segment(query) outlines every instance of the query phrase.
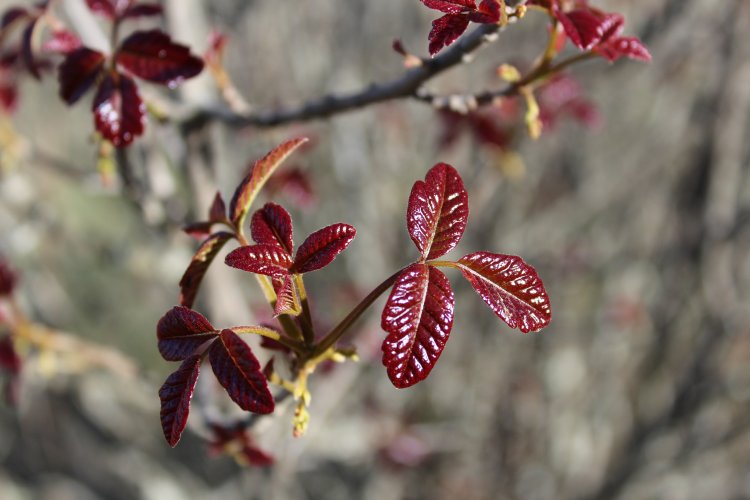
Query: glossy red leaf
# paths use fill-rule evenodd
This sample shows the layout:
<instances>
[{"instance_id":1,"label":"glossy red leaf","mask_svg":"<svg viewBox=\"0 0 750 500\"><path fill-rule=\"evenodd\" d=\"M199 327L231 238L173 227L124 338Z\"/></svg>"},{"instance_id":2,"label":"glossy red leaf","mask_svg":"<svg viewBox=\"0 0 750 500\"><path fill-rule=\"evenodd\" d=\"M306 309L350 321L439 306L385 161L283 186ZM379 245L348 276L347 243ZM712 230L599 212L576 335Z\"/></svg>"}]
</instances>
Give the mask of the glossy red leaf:
<instances>
[{"instance_id":1,"label":"glossy red leaf","mask_svg":"<svg viewBox=\"0 0 750 500\"><path fill-rule=\"evenodd\" d=\"M178 443L185 428L189 416L190 402L199 373L201 360L201 356L191 356L183 361L178 370L171 374L159 390L159 395L161 402L161 421L164 434L168 443L173 447Z\"/></svg>"},{"instance_id":2,"label":"glossy red leaf","mask_svg":"<svg viewBox=\"0 0 750 500\"><path fill-rule=\"evenodd\" d=\"M158 322L157 329L158 349L164 359L170 361L178 361L183 360L194 354L196 350L206 342L216 338L219 333L203 315L186 307L176 306L167 312Z\"/></svg>"},{"instance_id":3,"label":"glossy red leaf","mask_svg":"<svg viewBox=\"0 0 750 500\"><path fill-rule=\"evenodd\" d=\"M172 89L186 79L194 77L203 70L203 60L191 54L189 48L183 45L173 42L169 36L160 30L136 31L126 38L121 44L115 56L116 63L135 76L156 83L167 85Z\"/></svg>"},{"instance_id":4,"label":"glossy red leaf","mask_svg":"<svg viewBox=\"0 0 750 500\"><path fill-rule=\"evenodd\" d=\"M382 360L392 384L398 388L405 388L427 378L441 354L450 334L454 315L454 296L447 277L439 270L426 264L415 263L404 270L398 278L387 301L381 317L381 326L388 334L382 345L383 355Z\"/></svg>"},{"instance_id":5,"label":"glossy red leaf","mask_svg":"<svg viewBox=\"0 0 750 500\"><path fill-rule=\"evenodd\" d=\"M407 226L411 238L419 250L423 259L432 259L442 256L457 245L463 234L468 218L468 196L458 172L450 165L443 163L438 163L429 170L424 181L415 182L410 195L407 211Z\"/></svg>"},{"instance_id":6,"label":"glossy red leaf","mask_svg":"<svg viewBox=\"0 0 750 500\"><path fill-rule=\"evenodd\" d=\"M122 13L122 18L133 18L153 16L163 15L163 10L162 6L152 3L140 3L129 7Z\"/></svg>"},{"instance_id":7,"label":"glossy red leaf","mask_svg":"<svg viewBox=\"0 0 750 500\"><path fill-rule=\"evenodd\" d=\"M651 62L652 57L648 49L638 38L632 37L618 37L609 40L595 47L594 51L611 62L615 61L621 57L624 57L645 62Z\"/></svg>"},{"instance_id":8,"label":"glossy red leaf","mask_svg":"<svg viewBox=\"0 0 750 500\"><path fill-rule=\"evenodd\" d=\"M222 330L219 339L209 348L209 360L216 377L233 401L242 409L250 412L264 414L273 412L275 405L273 397L268 388L267 380L262 374L260 365L249 346L236 334L230 330Z\"/></svg>"},{"instance_id":9,"label":"glossy red leaf","mask_svg":"<svg viewBox=\"0 0 750 500\"><path fill-rule=\"evenodd\" d=\"M227 255L225 263L230 266L245 271L282 279L288 274L288 271L292 264L292 259L290 255L276 245L260 244L255 245L244 246L234 250Z\"/></svg>"},{"instance_id":10,"label":"glossy red leaf","mask_svg":"<svg viewBox=\"0 0 750 500\"><path fill-rule=\"evenodd\" d=\"M49 39L42 44L42 49L47 52L66 55L82 47L80 39L76 35L69 31L64 29L60 29L54 31Z\"/></svg>"},{"instance_id":11,"label":"glossy red leaf","mask_svg":"<svg viewBox=\"0 0 750 500\"><path fill-rule=\"evenodd\" d=\"M318 230L309 236L300 246L295 256L294 263L291 267L290 272L297 273L305 273L317 270L330 264L338 254L342 252L349 245L356 235L356 229L348 224L337 223Z\"/></svg>"},{"instance_id":12,"label":"glossy red leaf","mask_svg":"<svg viewBox=\"0 0 750 500\"><path fill-rule=\"evenodd\" d=\"M486 23L484 24L498 23L501 18L501 9L504 7L499 0L482 0L476 12L471 13L469 16L470 21L477 23Z\"/></svg>"},{"instance_id":13,"label":"glossy red leaf","mask_svg":"<svg viewBox=\"0 0 750 500\"><path fill-rule=\"evenodd\" d=\"M60 96L67 104L71 105L80 99L96 81L102 72L105 61L105 56L100 52L84 47L82 47L69 53L59 68L58 73L58 79L60 86Z\"/></svg>"},{"instance_id":14,"label":"glossy red leaf","mask_svg":"<svg viewBox=\"0 0 750 500\"><path fill-rule=\"evenodd\" d=\"M469 19L466 15L460 14L448 14L432 21L432 28L428 36L429 45L428 50L431 56L435 55L444 47L450 46L453 43L462 35L467 28L469 23Z\"/></svg>"},{"instance_id":15,"label":"glossy red leaf","mask_svg":"<svg viewBox=\"0 0 750 500\"><path fill-rule=\"evenodd\" d=\"M586 51L592 49L595 45L601 41L605 29L609 27L609 20L596 15L588 9L580 9L565 13L559 12L555 15L562 25L566 34L573 44L580 49Z\"/></svg>"},{"instance_id":16,"label":"glossy red leaf","mask_svg":"<svg viewBox=\"0 0 750 500\"><path fill-rule=\"evenodd\" d=\"M474 0L421 0L423 4L432 9L438 10L447 14L455 14L475 11L477 8L476 4Z\"/></svg>"},{"instance_id":17,"label":"glossy red leaf","mask_svg":"<svg viewBox=\"0 0 750 500\"><path fill-rule=\"evenodd\" d=\"M236 227L242 226L251 204L269 178L282 163L289 156L298 148L309 140L303 137L286 141L279 145L253 164L250 171L237 188L230 203L229 214Z\"/></svg>"},{"instance_id":18,"label":"glossy red leaf","mask_svg":"<svg viewBox=\"0 0 750 500\"><path fill-rule=\"evenodd\" d=\"M277 204L269 202L260 209L254 213L251 219L251 235L253 240L257 243L277 246L291 255L294 247L293 240L293 229L291 216L283 207Z\"/></svg>"},{"instance_id":19,"label":"glossy red leaf","mask_svg":"<svg viewBox=\"0 0 750 500\"><path fill-rule=\"evenodd\" d=\"M193 257L190 264L181 278L179 285L181 289L180 300L181 305L187 307L192 307L199 288L203 278L208 268L218 253L227 241L233 238L233 234L226 232L220 232L211 236L205 241L201 245Z\"/></svg>"},{"instance_id":20,"label":"glossy red leaf","mask_svg":"<svg viewBox=\"0 0 750 500\"><path fill-rule=\"evenodd\" d=\"M114 72L106 75L98 87L92 106L96 130L100 132L104 138L110 141L116 147L123 147L129 145L138 136L143 134L146 116L146 107L141 99L134 81L129 77L121 73Z\"/></svg>"},{"instance_id":21,"label":"glossy red leaf","mask_svg":"<svg viewBox=\"0 0 750 500\"><path fill-rule=\"evenodd\" d=\"M537 331L548 325L551 319L551 311L549 299L542 282L535 270L523 261L520 257L486 252L477 252L461 258L458 262L458 266L464 276L480 296L499 317L512 328L518 328L524 333Z\"/></svg>"},{"instance_id":22,"label":"glossy red leaf","mask_svg":"<svg viewBox=\"0 0 750 500\"><path fill-rule=\"evenodd\" d=\"M10 295L13 291L15 287L17 282L17 278L16 274L12 271L8 265L0 255L0 297Z\"/></svg>"}]
</instances>

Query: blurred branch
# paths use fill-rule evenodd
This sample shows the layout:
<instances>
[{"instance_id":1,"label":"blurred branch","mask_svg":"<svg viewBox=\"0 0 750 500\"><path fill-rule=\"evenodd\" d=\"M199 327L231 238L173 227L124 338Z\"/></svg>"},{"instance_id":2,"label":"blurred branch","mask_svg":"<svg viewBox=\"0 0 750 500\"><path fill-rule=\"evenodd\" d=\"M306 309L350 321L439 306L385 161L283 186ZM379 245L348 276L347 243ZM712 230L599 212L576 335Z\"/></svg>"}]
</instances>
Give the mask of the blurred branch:
<instances>
[{"instance_id":1,"label":"blurred branch","mask_svg":"<svg viewBox=\"0 0 750 500\"><path fill-rule=\"evenodd\" d=\"M470 60L473 53L485 45L496 41L501 25L483 24L464 37L440 55L432 59L423 59L421 65L408 70L400 76L388 82L371 85L359 91L343 95L329 94L318 99L312 100L298 106L267 111L260 111L242 115L233 112L225 108L202 108L181 122L183 129L188 131L201 127L208 122L219 121L231 126L239 128L250 126L263 127L271 127L293 122L323 118L382 102L409 97L414 97L424 101L426 94L420 90L426 82L449 69Z\"/></svg>"}]
</instances>

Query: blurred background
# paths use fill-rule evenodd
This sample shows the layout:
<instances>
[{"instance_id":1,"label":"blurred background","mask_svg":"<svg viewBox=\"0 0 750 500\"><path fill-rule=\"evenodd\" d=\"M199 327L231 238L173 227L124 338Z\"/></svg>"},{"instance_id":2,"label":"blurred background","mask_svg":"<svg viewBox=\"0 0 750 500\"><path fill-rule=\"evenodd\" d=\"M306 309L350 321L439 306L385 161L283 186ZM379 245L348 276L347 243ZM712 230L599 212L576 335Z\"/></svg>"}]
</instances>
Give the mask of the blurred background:
<instances>
[{"instance_id":1,"label":"blurred background","mask_svg":"<svg viewBox=\"0 0 750 500\"><path fill-rule=\"evenodd\" d=\"M750 174L750 84L750 1L597 0L595 6L626 15L625 34L639 36L653 53L653 63L589 61L570 70L601 119L594 129L564 118L534 142L520 128L502 151L463 134L450 147L441 147L444 120L426 105L404 99L323 120L265 130L212 124L183 137L177 127L151 119L145 136L128 151L132 183L99 172L88 99L69 109L58 98L55 78L23 79L18 113L0 123L0 251L21 276L16 300L31 319L86 343L30 355L25 364L17 407L0 404L0 499L454 499L750 499ZM523 335L502 325L458 274L450 274L458 304L452 337L430 379L408 390L393 389L380 362L380 299L347 338L362 359L313 376L310 427L304 438L291 438L292 407L287 402L254 430L258 443L277 458L272 468L244 468L227 456L209 457L196 401L185 436L174 450L165 443L159 421L158 387L176 366L159 358L154 325L178 300L178 281L198 244L179 229L203 216L217 188L228 198L249 164L284 139L308 135L313 144L290 161L309 175L314 198L305 200L283 191L273 197L291 210L298 242L312 230L342 220L359 230L353 244L325 272L311 274L308 287L319 322L333 325L376 284L416 257L404 225L410 185L439 160L454 164L465 180L472 210L465 236L451 257L478 250L520 255L537 269L550 295L554 320L542 333ZM415 54L425 55L430 22L438 15L415 0L341 1L169 0L164 27L201 54L213 28L228 35L227 69L250 104L265 109L391 79L403 71L402 60L390 47L396 37ZM546 19L533 11L468 63L427 83L430 90L442 93L500 88L494 68L504 61L527 67L544 48ZM248 324L266 319L261 297L250 276L219 264L210 270L196 307L216 325ZM166 102L214 103L218 96L209 75L204 75L170 94L142 84L143 93ZM59 0L59 9L92 45L100 42L104 23L90 19L81 0ZM198 392L213 390L209 376ZM160 22L140 21L133 26L151 27Z\"/></svg>"}]
</instances>

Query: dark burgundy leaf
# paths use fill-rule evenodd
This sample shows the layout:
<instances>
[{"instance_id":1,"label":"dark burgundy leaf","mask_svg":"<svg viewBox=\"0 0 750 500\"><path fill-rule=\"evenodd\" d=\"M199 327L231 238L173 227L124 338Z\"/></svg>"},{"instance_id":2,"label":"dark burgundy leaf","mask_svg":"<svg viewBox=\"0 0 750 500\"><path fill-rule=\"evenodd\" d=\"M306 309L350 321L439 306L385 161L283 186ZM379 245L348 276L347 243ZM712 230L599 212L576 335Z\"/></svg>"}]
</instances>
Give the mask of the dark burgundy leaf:
<instances>
[{"instance_id":1,"label":"dark burgundy leaf","mask_svg":"<svg viewBox=\"0 0 750 500\"><path fill-rule=\"evenodd\" d=\"M465 13L478 9L474 0L421 0L423 4L432 9L438 10L444 13L451 14Z\"/></svg>"},{"instance_id":2,"label":"dark burgundy leaf","mask_svg":"<svg viewBox=\"0 0 750 500\"><path fill-rule=\"evenodd\" d=\"M209 210L209 222L219 222L227 220L226 211L226 206L221 193L217 191L211 206Z\"/></svg>"},{"instance_id":3,"label":"dark burgundy leaf","mask_svg":"<svg viewBox=\"0 0 750 500\"><path fill-rule=\"evenodd\" d=\"M170 375L160 389L159 394L161 402L161 421L164 434L168 443L173 447L178 443L185 428L189 414L190 402L200 369L201 356L191 356L185 360L175 372Z\"/></svg>"},{"instance_id":4,"label":"dark burgundy leaf","mask_svg":"<svg viewBox=\"0 0 750 500\"><path fill-rule=\"evenodd\" d=\"M559 12L555 15L561 23L564 29L566 34L573 44L580 49L586 51L592 48L600 42L604 33L604 29L610 26L608 20L596 15L589 10L580 9L565 13Z\"/></svg>"},{"instance_id":5,"label":"dark burgundy leaf","mask_svg":"<svg viewBox=\"0 0 750 500\"><path fill-rule=\"evenodd\" d=\"M17 278L16 274L12 271L3 258L0 255L0 297L10 295L13 291L15 287L17 282Z\"/></svg>"},{"instance_id":6,"label":"dark burgundy leaf","mask_svg":"<svg viewBox=\"0 0 750 500\"><path fill-rule=\"evenodd\" d=\"M140 4L132 5L123 12L122 18L134 18L141 17L163 15L163 9L161 5L150 3L142 3Z\"/></svg>"},{"instance_id":7,"label":"dark burgundy leaf","mask_svg":"<svg viewBox=\"0 0 750 500\"><path fill-rule=\"evenodd\" d=\"M349 245L356 235L356 229L348 224L337 223L318 230L309 236L300 246L297 252L290 272L297 273L305 273L317 270L330 264L338 254L342 252Z\"/></svg>"},{"instance_id":8,"label":"dark burgundy leaf","mask_svg":"<svg viewBox=\"0 0 750 500\"><path fill-rule=\"evenodd\" d=\"M42 49L47 52L67 55L81 47L81 41L76 35L69 31L64 29L53 31L51 38L44 42Z\"/></svg>"},{"instance_id":9,"label":"dark burgundy leaf","mask_svg":"<svg viewBox=\"0 0 750 500\"><path fill-rule=\"evenodd\" d=\"M268 388L267 382L260 369L260 365L249 346L236 334L230 330L222 330L219 339L209 348L209 360L219 382L226 390L233 401L244 410L256 413L265 414L273 412L275 405L273 397Z\"/></svg>"},{"instance_id":10,"label":"dark burgundy leaf","mask_svg":"<svg viewBox=\"0 0 750 500\"><path fill-rule=\"evenodd\" d=\"M166 85L173 88L184 80L195 76L203 70L203 63L201 59L191 54L188 47L173 42L169 36L160 30L134 32L122 42L115 56L116 62L132 74L138 77L149 81Z\"/></svg>"},{"instance_id":11,"label":"dark burgundy leaf","mask_svg":"<svg viewBox=\"0 0 750 500\"><path fill-rule=\"evenodd\" d=\"M105 56L100 52L84 47L82 47L69 53L59 68L58 73L58 78L60 85L60 96L67 104L71 105L81 98L96 81L102 71L105 61Z\"/></svg>"},{"instance_id":12,"label":"dark burgundy leaf","mask_svg":"<svg viewBox=\"0 0 750 500\"><path fill-rule=\"evenodd\" d=\"M0 82L0 108L8 113L13 113L17 107L18 99L18 94L16 86L12 83L8 82Z\"/></svg>"},{"instance_id":13,"label":"dark burgundy leaf","mask_svg":"<svg viewBox=\"0 0 750 500\"><path fill-rule=\"evenodd\" d=\"M624 18L622 15L615 13L601 13L594 10L599 16L602 22L600 27L601 35L601 43L616 37L621 33L624 27Z\"/></svg>"},{"instance_id":14,"label":"dark burgundy leaf","mask_svg":"<svg viewBox=\"0 0 750 500\"><path fill-rule=\"evenodd\" d=\"M202 221L193 223L187 225L182 228L185 233L196 238L196 239L201 240L210 236L213 228L214 222L208 221Z\"/></svg>"},{"instance_id":15,"label":"dark burgundy leaf","mask_svg":"<svg viewBox=\"0 0 750 500\"><path fill-rule=\"evenodd\" d=\"M476 12L470 14L469 18L471 22L490 24L499 22L501 18L501 8L503 8L499 0L482 0Z\"/></svg>"},{"instance_id":16,"label":"dark burgundy leaf","mask_svg":"<svg viewBox=\"0 0 750 500\"><path fill-rule=\"evenodd\" d=\"M461 14L448 14L432 21L432 28L428 36L429 45L428 49L431 56L435 55L444 47L449 46L462 35L468 26L469 22L468 16Z\"/></svg>"},{"instance_id":17,"label":"dark burgundy leaf","mask_svg":"<svg viewBox=\"0 0 750 500\"><path fill-rule=\"evenodd\" d=\"M452 327L454 314L454 296L447 278L439 269L416 262L404 270L395 283L382 314L381 325L388 335L382 345L383 355L382 360L392 384L398 388L409 387L426 378L429 374L440 356L447 341Z\"/></svg>"},{"instance_id":18,"label":"dark burgundy leaf","mask_svg":"<svg viewBox=\"0 0 750 500\"><path fill-rule=\"evenodd\" d=\"M253 164L248 174L236 189L229 206L229 214L236 227L242 226L251 204L269 178L287 157L292 154L295 150L309 140L303 137L286 141L279 145Z\"/></svg>"},{"instance_id":19,"label":"dark burgundy leaf","mask_svg":"<svg viewBox=\"0 0 750 500\"><path fill-rule=\"evenodd\" d=\"M269 350L273 351L277 351L285 353L289 353L291 352L290 348L278 341L265 336L261 336L260 342L260 346ZM272 360L275 358L271 358L271 362Z\"/></svg>"},{"instance_id":20,"label":"dark burgundy leaf","mask_svg":"<svg viewBox=\"0 0 750 500\"><path fill-rule=\"evenodd\" d=\"M206 318L199 313L185 307L177 306L168 311L159 321L157 327L158 349L163 358L169 361L178 361L183 360L195 353L196 349L206 342L216 338L219 332L214 328Z\"/></svg>"},{"instance_id":21,"label":"dark burgundy leaf","mask_svg":"<svg viewBox=\"0 0 750 500\"><path fill-rule=\"evenodd\" d=\"M645 62L651 62L652 56L647 48L638 38L632 37L619 37L610 40L595 47L594 51L610 61L613 62L622 57L627 57L631 59L638 60Z\"/></svg>"},{"instance_id":22,"label":"dark burgundy leaf","mask_svg":"<svg viewBox=\"0 0 750 500\"><path fill-rule=\"evenodd\" d=\"M254 213L251 219L251 235L254 241L259 244L264 244L277 246L291 255L294 249L293 238L293 228L290 214L281 206L270 202Z\"/></svg>"},{"instance_id":23,"label":"dark burgundy leaf","mask_svg":"<svg viewBox=\"0 0 750 500\"><path fill-rule=\"evenodd\" d=\"M237 248L228 254L225 260L226 265L245 271L277 278L282 279L288 274L288 270L292 264L292 259L290 255L275 245L259 244Z\"/></svg>"},{"instance_id":24,"label":"dark burgundy leaf","mask_svg":"<svg viewBox=\"0 0 750 500\"><path fill-rule=\"evenodd\" d=\"M410 195L407 211L407 226L411 238L419 250L423 259L432 259L442 256L456 246L463 234L468 218L468 196L458 172L450 164L438 163L429 170L424 181L415 182Z\"/></svg>"},{"instance_id":25,"label":"dark burgundy leaf","mask_svg":"<svg viewBox=\"0 0 750 500\"><path fill-rule=\"evenodd\" d=\"M146 107L141 99L134 81L129 77L121 73L114 72L106 75L100 84L93 102L92 109L94 116L96 129L116 147L123 147L129 145L135 138L143 134L146 115Z\"/></svg>"},{"instance_id":26,"label":"dark burgundy leaf","mask_svg":"<svg viewBox=\"0 0 750 500\"><path fill-rule=\"evenodd\" d=\"M12 337L7 335L0 339L0 369L11 375L16 375L21 372L22 365L22 361L15 349Z\"/></svg>"},{"instance_id":27,"label":"dark burgundy leaf","mask_svg":"<svg viewBox=\"0 0 750 500\"><path fill-rule=\"evenodd\" d=\"M534 269L517 256L497 254L486 252L478 252L466 256L458 261L459 269L477 292L495 313L499 317L512 328L518 328L524 333L539 330L548 325L551 319L551 310L548 296L541 280Z\"/></svg>"},{"instance_id":28,"label":"dark burgundy leaf","mask_svg":"<svg viewBox=\"0 0 750 500\"><path fill-rule=\"evenodd\" d=\"M226 232L220 232L213 235L203 242L193 257L190 264L181 279L179 285L181 289L180 300L181 305L187 307L192 307L202 280L208 268L218 253L227 241L233 238L233 234Z\"/></svg>"}]
</instances>

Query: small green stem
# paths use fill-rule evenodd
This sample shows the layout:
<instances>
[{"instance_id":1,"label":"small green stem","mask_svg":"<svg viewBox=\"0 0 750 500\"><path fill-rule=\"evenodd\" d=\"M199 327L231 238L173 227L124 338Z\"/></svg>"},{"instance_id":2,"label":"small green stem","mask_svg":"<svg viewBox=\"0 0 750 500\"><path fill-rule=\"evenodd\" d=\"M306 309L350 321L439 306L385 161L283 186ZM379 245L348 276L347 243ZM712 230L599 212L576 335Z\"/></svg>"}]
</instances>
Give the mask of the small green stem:
<instances>
[{"instance_id":1,"label":"small green stem","mask_svg":"<svg viewBox=\"0 0 750 500\"><path fill-rule=\"evenodd\" d=\"M258 326L236 326L229 329L238 334L243 334L247 333L260 335L269 338L278 342L295 352L300 353L304 352L307 349L305 345L298 341L287 337L274 330Z\"/></svg>"},{"instance_id":2,"label":"small green stem","mask_svg":"<svg viewBox=\"0 0 750 500\"><path fill-rule=\"evenodd\" d=\"M302 309L302 315L301 322L303 338L308 345L312 345L315 339L315 335L308 298L302 275L300 274L294 274L293 276L298 291Z\"/></svg>"},{"instance_id":3,"label":"small green stem","mask_svg":"<svg viewBox=\"0 0 750 500\"><path fill-rule=\"evenodd\" d=\"M400 269L381 283L373 290L337 325L318 343L310 358L313 359L318 357L335 344L352 325L372 304L375 300L393 285L403 269Z\"/></svg>"},{"instance_id":4,"label":"small green stem","mask_svg":"<svg viewBox=\"0 0 750 500\"><path fill-rule=\"evenodd\" d=\"M432 261L427 261L426 264L437 267L444 267L459 268L459 264L453 261L435 260L430 260Z\"/></svg>"}]
</instances>

